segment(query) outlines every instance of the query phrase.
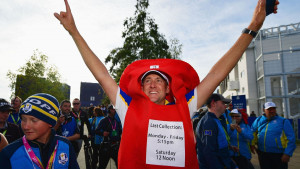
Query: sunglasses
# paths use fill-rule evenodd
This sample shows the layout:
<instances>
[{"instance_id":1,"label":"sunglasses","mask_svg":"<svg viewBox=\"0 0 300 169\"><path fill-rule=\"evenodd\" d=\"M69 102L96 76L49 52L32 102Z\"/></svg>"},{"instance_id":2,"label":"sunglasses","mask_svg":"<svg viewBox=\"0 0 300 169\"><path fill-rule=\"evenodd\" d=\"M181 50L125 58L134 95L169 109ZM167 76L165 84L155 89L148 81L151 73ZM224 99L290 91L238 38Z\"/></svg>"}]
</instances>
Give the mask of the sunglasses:
<instances>
[{"instance_id":1,"label":"sunglasses","mask_svg":"<svg viewBox=\"0 0 300 169\"><path fill-rule=\"evenodd\" d=\"M238 117L242 117L240 116L230 116L233 118Z\"/></svg>"},{"instance_id":2,"label":"sunglasses","mask_svg":"<svg viewBox=\"0 0 300 169\"><path fill-rule=\"evenodd\" d=\"M79 105L81 103L73 103L73 105Z\"/></svg>"}]
</instances>

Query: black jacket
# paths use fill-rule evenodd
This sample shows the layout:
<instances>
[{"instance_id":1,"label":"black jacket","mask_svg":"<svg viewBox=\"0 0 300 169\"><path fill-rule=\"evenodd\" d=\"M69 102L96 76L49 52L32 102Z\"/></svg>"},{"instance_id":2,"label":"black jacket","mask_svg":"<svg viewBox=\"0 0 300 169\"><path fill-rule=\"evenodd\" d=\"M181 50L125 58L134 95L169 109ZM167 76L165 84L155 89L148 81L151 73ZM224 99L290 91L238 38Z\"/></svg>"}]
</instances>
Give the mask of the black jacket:
<instances>
[{"instance_id":1,"label":"black jacket","mask_svg":"<svg viewBox=\"0 0 300 169\"><path fill-rule=\"evenodd\" d=\"M8 122L5 125L5 127L0 129L0 131L6 138L9 144L10 143L11 143L16 140L20 138L21 137L21 133L19 129L19 126L15 124Z\"/></svg>"},{"instance_id":2,"label":"black jacket","mask_svg":"<svg viewBox=\"0 0 300 169\"><path fill-rule=\"evenodd\" d=\"M116 120L115 118L112 118L108 116L101 120L95 131L95 133L101 136L103 136L103 132L108 132L110 133L108 137L104 137L104 141L108 141L113 142L120 141L121 139L122 132L122 128L121 123ZM117 135L113 135L113 129L115 126L116 134Z\"/></svg>"},{"instance_id":3,"label":"black jacket","mask_svg":"<svg viewBox=\"0 0 300 169\"><path fill-rule=\"evenodd\" d=\"M84 111L80 109L79 108L79 112L75 112L72 108L72 112L70 112L70 115L75 118L75 119L77 122L79 128L80 134L80 138L83 139L84 131L84 124L88 125L87 126L89 136L91 133L91 128L88 118L88 114ZM80 121L78 124L78 119L80 119Z\"/></svg>"}]
</instances>

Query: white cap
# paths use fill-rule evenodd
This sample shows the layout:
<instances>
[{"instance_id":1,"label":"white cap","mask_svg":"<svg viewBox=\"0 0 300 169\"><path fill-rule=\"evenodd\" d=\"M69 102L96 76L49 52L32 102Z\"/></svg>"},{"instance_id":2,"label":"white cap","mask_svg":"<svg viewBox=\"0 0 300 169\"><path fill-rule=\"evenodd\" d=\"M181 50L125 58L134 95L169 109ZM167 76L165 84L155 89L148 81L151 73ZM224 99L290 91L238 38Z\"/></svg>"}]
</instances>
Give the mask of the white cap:
<instances>
[{"instance_id":1,"label":"white cap","mask_svg":"<svg viewBox=\"0 0 300 169\"><path fill-rule=\"evenodd\" d=\"M230 115L233 114L240 114L240 113L237 109L233 109L230 113Z\"/></svg>"},{"instance_id":2,"label":"white cap","mask_svg":"<svg viewBox=\"0 0 300 169\"><path fill-rule=\"evenodd\" d=\"M266 102L264 105L264 109L268 109L272 107L275 107L276 109L276 104L272 102Z\"/></svg>"},{"instance_id":3,"label":"white cap","mask_svg":"<svg viewBox=\"0 0 300 169\"><path fill-rule=\"evenodd\" d=\"M161 72L157 70L150 70L143 74L142 78L141 76L141 81L143 81L143 80L147 75L152 73L160 75L165 81L166 79L167 84L169 84L169 81L166 75L165 75Z\"/></svg>"}]
</instances>

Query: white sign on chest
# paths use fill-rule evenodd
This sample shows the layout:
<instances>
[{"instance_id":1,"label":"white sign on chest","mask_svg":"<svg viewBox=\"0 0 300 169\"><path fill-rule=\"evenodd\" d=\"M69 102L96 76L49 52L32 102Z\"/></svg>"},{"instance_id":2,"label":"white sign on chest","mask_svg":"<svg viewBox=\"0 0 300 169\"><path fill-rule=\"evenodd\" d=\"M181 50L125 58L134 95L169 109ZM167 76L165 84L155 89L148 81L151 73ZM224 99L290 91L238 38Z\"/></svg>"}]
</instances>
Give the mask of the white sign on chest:
<instances>
[{"instance_id":1,"label":"white sign on chest","mask_svg":"<svg viewBox=\"0 0 300 169\"><path fill-rule=\"evenodd\" d=\"M146 164L159 165L165 166L184 167L185 165L185 143L183 123L181 122L166 121L152 120L150 118L149 122L147 139L146 162Z\"/></svg>"}]
</instances>

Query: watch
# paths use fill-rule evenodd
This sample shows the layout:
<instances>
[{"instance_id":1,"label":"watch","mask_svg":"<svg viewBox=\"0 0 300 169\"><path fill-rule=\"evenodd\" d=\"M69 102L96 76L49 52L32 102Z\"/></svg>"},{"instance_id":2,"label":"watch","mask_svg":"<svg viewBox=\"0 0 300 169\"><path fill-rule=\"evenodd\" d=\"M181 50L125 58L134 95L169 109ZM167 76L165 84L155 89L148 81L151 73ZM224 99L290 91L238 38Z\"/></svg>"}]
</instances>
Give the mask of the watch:
<instances>
[{"instance_id":1,"label":"watch","mask_svg":"<svg viewBox=\"0 0 300 169\"><path fill-rule=\"evenodd\" d=\"M257 32L250 30L246 28L244 29L243 29L242 33L249 34L253 36L255 38L257 34Z\"/></svg>"}]
</instances>

